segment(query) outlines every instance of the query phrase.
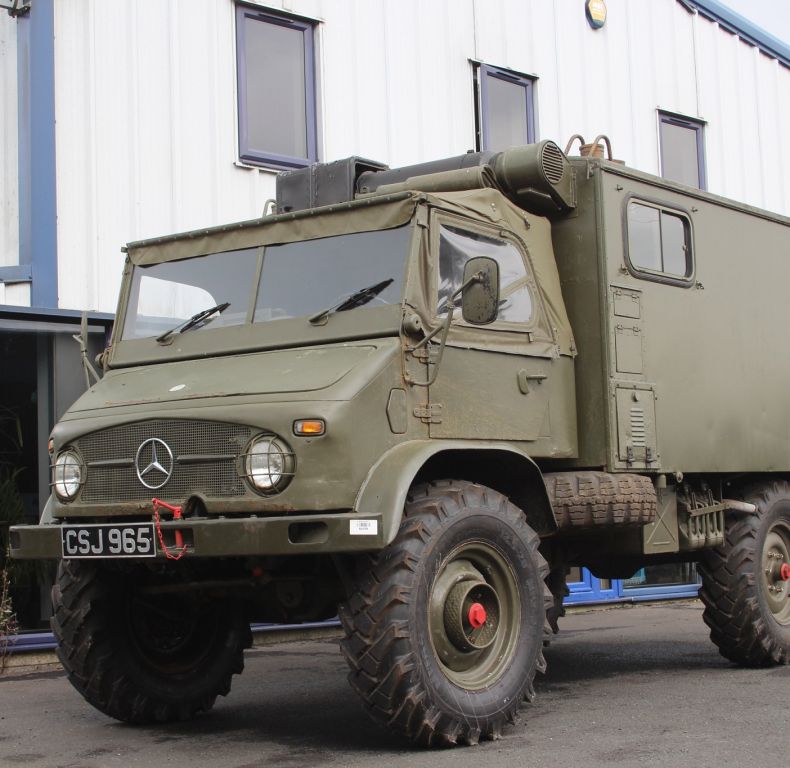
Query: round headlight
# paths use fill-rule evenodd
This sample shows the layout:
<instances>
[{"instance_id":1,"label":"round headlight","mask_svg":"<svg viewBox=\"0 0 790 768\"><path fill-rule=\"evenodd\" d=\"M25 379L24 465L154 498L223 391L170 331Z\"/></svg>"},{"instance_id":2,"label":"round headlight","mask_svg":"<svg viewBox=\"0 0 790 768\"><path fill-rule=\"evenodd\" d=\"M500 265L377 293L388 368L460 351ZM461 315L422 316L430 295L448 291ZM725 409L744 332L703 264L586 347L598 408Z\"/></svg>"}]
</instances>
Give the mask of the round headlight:
<instances>
[{"instance_id":1,"label":"round headlight","mask_svg":"<svg viewBox=\"0 0 790 768\"><path fill-rule=\"evenodd\" d=\"M253 440L248 449L245 460L245 474L252 485L257 489L265 493L270 493L281 490L287 485L293 473L293 454L285 447L283 443L274 437L263 436Z\"/></svg>"},{"instance_id":2,"label":"round headlight","mask_svg":"<svg viewBox=\"0 0 790 768\"><path fill-rule=\"evenodd\" d=\"M58 456L54 464L53 479L53 486L56 493L61 499L70 500L75 497L83 480L82 464L77 454L72 451L65 451Z\"/></svg>"}]
</instances>

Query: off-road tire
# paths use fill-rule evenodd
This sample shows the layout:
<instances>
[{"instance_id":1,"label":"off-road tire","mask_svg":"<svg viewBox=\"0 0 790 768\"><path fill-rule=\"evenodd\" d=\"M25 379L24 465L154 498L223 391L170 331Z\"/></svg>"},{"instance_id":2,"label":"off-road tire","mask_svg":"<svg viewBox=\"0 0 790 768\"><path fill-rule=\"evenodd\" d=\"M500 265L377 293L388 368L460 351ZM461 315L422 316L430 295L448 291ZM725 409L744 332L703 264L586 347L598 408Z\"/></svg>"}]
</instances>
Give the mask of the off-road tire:
<instances>
[{"instance_id":1,"label":"off-road tire","mask_svg":"<svg viewBox=\"0 0 790 768\"><path fill-rule=\"evenodd\" d=\"M710 637L724 657L743 666L758 667L788 663L790 659L790 582L784 582L784 607L771 611L768 586L764 572L766 561L777 532L785 536L785 551L790 533L790 483L778 481L751 488L744 495L745 500L757 506L757 514L738 513L728 516L724 544L706 554L698 567L702 577L700 596L705 606L703 617L710 630Z\"/></svg>"},{"instance_id":2,"label":"off-road tire","mask_svg":"<svg viewBox=\"0 0 790 768\"><path fill-rule=\"evenodd\" d=\"M657 495L650 477L626 473L616 474L592 471L545 473L544 479L553 510L560 530L568 530L629 525L644 525L655 520L657 512Z\"/></svg>"},{"instance_id":3,"label":"off-road tire","mask_svg":"<svg viewBox=\"0 0 790 768\"><path fill-rule=\"evenodd\" d=\"M169 612L170 603L155 603L153 617L164 624L163 632L170 632L169 646L152 651L144 646L154 640L140 637L141 612L148 616L148 608L141 609L136 584L150 573L142 570L126 573L106 569L96 564L77 560L64 560L59 565L57 579L52 590L53 615L51 626L58 643L57 654L72 684L88 702L105 714L122 721L139 724L189 719L211 708L218 695L228 695L232 675L243 671L243 649L251 644L250 630L237 603L231 600L206 602L194 595L170 596L176 611ZM191 634L178 646L178 632L186 632L186 621L180 627L173 615L191 613L194 600L201 600L198 614L188 621Z\"/></svg>"},{"instance_id":4,"label":"off-road tire","mask_svg":"<svg viewBox=\"0 0 790 768\"><path fill-rule=\"evenodd\" d=\"M346 634L341 647L350 668L349 681L374 719L423 746L446 746L498 738L505 723L514 721L522 700L534 698L533 680L536 672L546 670L542 650L547 611L554 603L545 581L549 568L538 550L539 538L528 525L523 513L498 492L465 481L438 481L416 487L409 494L403 520L395 540L372 560L339 614ZM471 669L459 672L455 664L459 658L441 629L437 629L437 593L443 594L444 617L453 591L441 592L451 570L471 564L471 573L486 572L484 589L499 590L502 608L491 623L495 645L461 659L464 665L471 658ZM443 663L436 648L440 648L446 659Z\"/></svg>"}]
</instances>

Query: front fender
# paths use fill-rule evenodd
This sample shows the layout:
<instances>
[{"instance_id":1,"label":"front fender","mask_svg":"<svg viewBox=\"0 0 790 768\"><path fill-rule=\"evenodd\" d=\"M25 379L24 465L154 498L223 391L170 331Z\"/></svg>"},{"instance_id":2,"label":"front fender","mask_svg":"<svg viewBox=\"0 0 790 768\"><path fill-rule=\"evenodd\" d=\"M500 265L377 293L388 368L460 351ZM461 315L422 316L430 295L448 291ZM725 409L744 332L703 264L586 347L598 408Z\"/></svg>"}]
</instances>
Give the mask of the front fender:
<instances>
[{"instance_id":1,"label":"front fender","mask_svg":"<svg viewBox=\"0 0 790 768\"><path fill-rule=\"evenodd\" d=\"M381 513L383 528L383 541L386 546L395 538L400 525L408 493L420 471L435 459L449 459L454 469L448 474L446 469L440 474L433 474L423 479L464 479L489 485L508 496L523 509L531 525L540 535L549 535L557 530L557 524L540 469L530 457L515 445L500 442L457 440L414 440L397 445L386 452L370 470L356 498L355 511L362 516Z\"/></svg>"}]
</instances>

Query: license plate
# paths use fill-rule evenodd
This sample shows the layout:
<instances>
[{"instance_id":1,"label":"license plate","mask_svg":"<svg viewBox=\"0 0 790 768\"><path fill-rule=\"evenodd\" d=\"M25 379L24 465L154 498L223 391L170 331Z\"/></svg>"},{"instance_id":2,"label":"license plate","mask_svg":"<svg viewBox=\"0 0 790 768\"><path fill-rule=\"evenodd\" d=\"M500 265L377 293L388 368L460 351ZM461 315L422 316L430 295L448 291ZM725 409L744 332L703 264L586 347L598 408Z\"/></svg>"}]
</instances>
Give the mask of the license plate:
<instances>
[{"instance_id":1,"label":"license plate","mask_svg":"<svg viewBox=\"0 0 790 768\"><path fill-rule=\"evenodd\" d=\"M104 524L94 524L63 526L61 530L62 550L63 557L71 559L88 558L119 558L132 557L136 558L156 556L154 523L131 523L122 525Z\"/></svg>"}]
</instances>

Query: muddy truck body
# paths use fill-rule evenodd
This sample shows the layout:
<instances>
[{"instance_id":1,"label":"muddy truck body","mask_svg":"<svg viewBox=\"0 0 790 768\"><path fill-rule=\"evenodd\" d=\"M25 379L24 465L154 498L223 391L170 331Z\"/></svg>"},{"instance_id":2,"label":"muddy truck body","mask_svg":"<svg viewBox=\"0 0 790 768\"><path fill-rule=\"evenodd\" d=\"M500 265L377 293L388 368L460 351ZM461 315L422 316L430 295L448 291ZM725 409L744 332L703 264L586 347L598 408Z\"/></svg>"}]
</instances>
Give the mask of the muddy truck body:
<instances>
[{"instance_id":1,"label":"muddy truck body","mask_svg":"<svg viewBox=\"0 0 790 768\"><path fill-rule=\"evenodd\" d=\"M242 668L250 621L301 622L341 616L350 683L375 718L420 744L443 745L495 738L533 693L533 677L545 667L543 648L558 625L569 567L584 566L601 578L626 578L650 563L696 562L711 637L725 657L746 666L786 663L790 652L790 391L786 288L790 281L790 220L601 159L568 157L551 141L496 153L475 153L396 170L356 158L280 174L275 212L260 219L129 244L114 333L101 361L105 375L70 408L51 434L52 492L39 524L11 529L13 557L60 559L52 624L69 679L91 704L117 719L138 723L183 719L210 708Z\"/></svg>"}]
</instances>

